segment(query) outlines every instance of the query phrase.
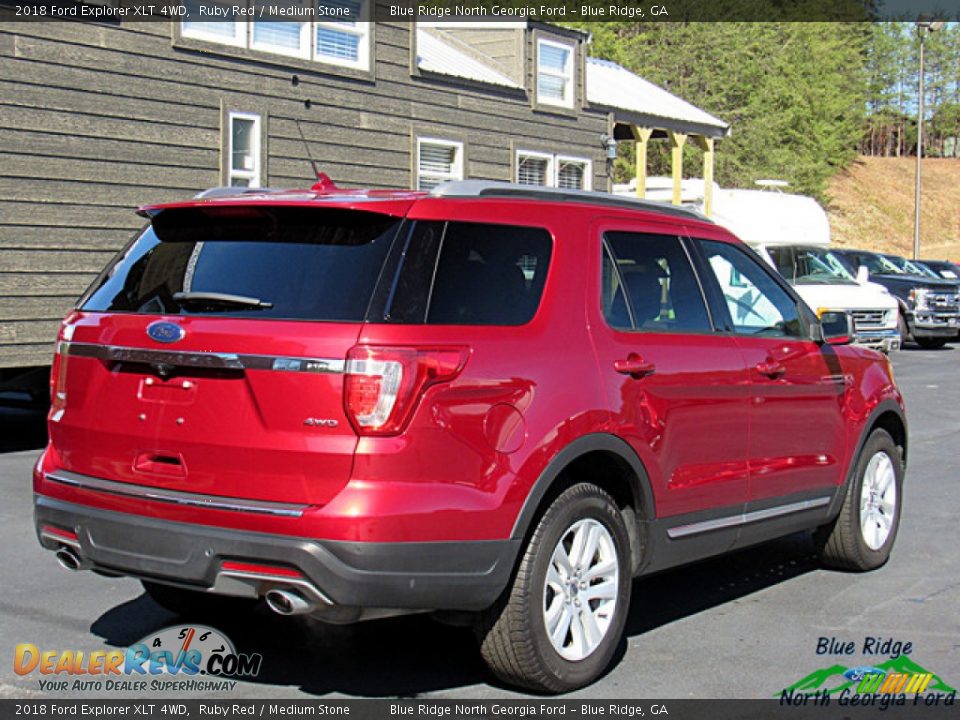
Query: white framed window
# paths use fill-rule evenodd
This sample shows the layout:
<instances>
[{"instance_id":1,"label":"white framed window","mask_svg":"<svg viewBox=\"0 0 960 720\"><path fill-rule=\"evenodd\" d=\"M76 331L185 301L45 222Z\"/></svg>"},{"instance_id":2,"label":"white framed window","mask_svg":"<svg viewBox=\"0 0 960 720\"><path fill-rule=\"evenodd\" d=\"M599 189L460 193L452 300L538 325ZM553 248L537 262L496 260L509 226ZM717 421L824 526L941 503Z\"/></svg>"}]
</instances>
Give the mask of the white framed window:
<instances>
[{"instance_id":1,"label":"white framed window","mask_svg":"<svg viewBox=\"0 0 960 720\"><path fill-rule=\"evenodd\" d=\"M538 152L521 150L517 152L515 181L520 184L571 189L591 190L592 162L588 159Z\"/></svg>"},{"instance_id":2,"label":"white framed window","mask_svg":"<svg viewBox=\"0 0 960 720\"><path fill-rule=\"evenodd\" d=\"M591 179L592 169L592 162L587 159L561 156L557 156L555 161L556 169L556 184L557 188L588 190L592 189Z\"/></svg>"},{"instance_id":3,"label":"white framed window","mask_svg":"<svg viewBox=\"0 0 960 720\"><path fill-rule=\"evenodd\" d=\"M181 36L212 42L362 70L370 70L370 39L371 23L348 20L298 22L287 20L236 20L235 8L251 8L256 11L263 7L276 7L275 3L266 3L261 0L235 0L233 4L219 4L225 0L185 0L189 19L184 19L181 24ZM323 10L316 17L337 18L340 11L351 11L349 17L358 17L367 0L303 0L303 6ZM288 0L280 5L300 5L296 0ZM224 21L212 21L208 18L225 16Z\"/></svg>"},{"instance_id":4,"label":"white framed window","mask_svg":"<svg viewBox=\"0 0 960 720\"><path fill-rule=\"evenodd\" d=\"M542 38L537 41L537 103L573 108L575 91L574 78L574 46Z\"/></svg>"},{"instance_id":5,"label":"white framed window","mask_svg":"<svg viewBox=\"0 0 960 720\"><path fill-rule=\"evenodd\" d=\"M517 171L516 182L520 184L544 186L553 186L553 178L554 174L553 165L554 156L550 154L525 151L517 151Z\"/></svg>"},{"instance_id":6,"label":"white framed window","mask_svg":"<svg viewBox=\"0 0 960 720\"><path fill-rule=\"evenodd\" d=\"M433 138L417 137L417 153L416 164L417 168L416 189L421 190L429 190L443 182L463 179L463 143Z\"/></svg>"},{"instance_id":7,"label":"white framed window","mask_svg":"<svg viewBox=\"0 0 960 720\"><path fill-rule=\"evenodd\" d=\"M261 118L258 114L232 111L228 115L227 142L227 185L237 187L260 187L262 171L261 164Z\"/></svg>"},{"instance_id":8,"label":"white framed window","mask_svg":"<svg viewBox=\"0 0 960 720\"><path fill-rule=\"evenodd\" d=\"M250 24L250 49L309 59L311 54L310 27L310 22L256 21Z\"/></svg>"},{"instance_id":9,"label":"white framed window","mask_svg":"<svg viewBox=\"0 0 960 720\"><path fill-rule=\"evenodd\" d=\"M345 20L339 21L319 21L315 23L313 39L315 59L361 69L369 69L369 53L370 23ZM366 0L319 0L325 5L335 9L339 8L348 9L351 17L360 17Z\"/></svg>"},{"instance_id":10,"label":"white framed window","mask_svg":"<svg viewBox=\"0 0 960 720\"><path fill-rule=\"evenodd\" d=\"M185 0L186 17L181 24L182 36L235 46L245 47L247 43L247 22L238 19L235 12L236 4L222 1L208 0ZM213 20L222 16L222 20Z\"/></svg>"}]
</instances>

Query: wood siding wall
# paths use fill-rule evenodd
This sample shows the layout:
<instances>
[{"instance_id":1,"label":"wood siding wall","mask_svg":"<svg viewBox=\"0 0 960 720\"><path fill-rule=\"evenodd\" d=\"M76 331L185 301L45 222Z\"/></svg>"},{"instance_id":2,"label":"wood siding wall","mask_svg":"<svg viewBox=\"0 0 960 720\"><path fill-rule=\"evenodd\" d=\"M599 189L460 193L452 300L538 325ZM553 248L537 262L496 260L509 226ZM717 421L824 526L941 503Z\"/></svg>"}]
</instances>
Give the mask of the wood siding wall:
<instances>
[{"instance_id":1,"label":"wood siding wall","mask_svg":"<svg viewBox=\"0 0 960 720\"><path fill-rule=\"evenodd\" d=\"M342 186L412 187L415 136L426 135L464 142L467 178L512 180L514 147L540 149L592 159L595 189L607 187L600 135L608 130L607 114L583 110L566 114L534 111L529 95L448 78L411 76L411 25L377 24L371 77L348 77L319 63L292 65L277 56L235 54L226 46L181 42L169 23L125 23L121 24L41 23L0 23L0 368L48 364L58 321L111 257L143 223L133 211L141 203L187 198L202 189L222 184L222 122L227 110L258 112L263 116L265 152L264 185L301 187L311 182L311 172L294 120L298 118L319 166Z\"/></svg>"}]
</instances>

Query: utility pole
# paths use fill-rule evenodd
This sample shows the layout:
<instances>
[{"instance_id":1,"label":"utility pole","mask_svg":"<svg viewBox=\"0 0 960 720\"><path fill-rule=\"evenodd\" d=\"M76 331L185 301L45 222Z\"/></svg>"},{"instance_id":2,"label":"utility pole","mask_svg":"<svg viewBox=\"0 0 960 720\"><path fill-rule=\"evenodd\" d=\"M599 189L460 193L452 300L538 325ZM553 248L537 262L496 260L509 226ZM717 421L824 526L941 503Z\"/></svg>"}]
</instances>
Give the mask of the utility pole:
<instances>
[{"instance_id":1,"label":"utility pole","mask_svg":"<svg viewBox=\"0 0 960 720\"><path fill-rule=\"evenodd\" d=\"M921 163L923 152L923 136L925 92L924 47L925 36L940 29L945 24L941 21L933 21L925 19L921 19L916 22L919 38L919 72L918 95L917 138L915 182L915 210L913 258L918 260L920 256L921 200Z\"/></svg>"}]
</instances>

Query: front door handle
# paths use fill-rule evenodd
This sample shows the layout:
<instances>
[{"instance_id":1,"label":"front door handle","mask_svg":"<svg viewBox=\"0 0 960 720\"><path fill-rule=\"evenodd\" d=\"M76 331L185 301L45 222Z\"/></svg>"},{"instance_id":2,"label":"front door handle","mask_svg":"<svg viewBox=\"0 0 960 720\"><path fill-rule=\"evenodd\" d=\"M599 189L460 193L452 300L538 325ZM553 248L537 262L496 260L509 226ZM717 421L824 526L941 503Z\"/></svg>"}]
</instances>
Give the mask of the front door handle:
<instances>
[{"instance_id":1,"label":"front door handle","mask_svg":"<svg viewBox=\"0 0 960 720\"><path fill-rule=\"evenodd\" d=\"M786 372L786 367L778 361L768 359L768 360L758 363L755 367L758 373L772 379L777 379L783 376Z\"/></svg>"},{"instance_id":2,"label":"front door handle","mask_svg":"<svg viewBox=\"0 0 960 720\"><path fill-rule=\"evenodd\" d=\"M635 379L639 379L654 373L656 368L655 364L646 361L641 356L631 352L626 359L619 359L614 362L614 368L618 373L630 376Z\"/></svg>"}]
</instances>

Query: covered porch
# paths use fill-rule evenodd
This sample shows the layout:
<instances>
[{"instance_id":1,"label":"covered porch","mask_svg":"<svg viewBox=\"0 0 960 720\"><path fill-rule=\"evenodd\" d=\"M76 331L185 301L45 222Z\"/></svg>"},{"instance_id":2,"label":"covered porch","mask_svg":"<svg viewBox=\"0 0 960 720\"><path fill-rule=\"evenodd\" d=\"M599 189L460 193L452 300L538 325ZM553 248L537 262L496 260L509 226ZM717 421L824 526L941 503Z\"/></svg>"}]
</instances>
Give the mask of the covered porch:
<instances>
[{"instance_id":1,"label":"covered porch","mask_svg":"<svg viewBox=\"0 0 960 720\"><path fill-rule=\"evenodd\" d=\"M587 62L587 96L591 106L609 110L611 119L611 136L618 142L628 141L636 143L636 195L641 198L646 196L649 141L659 139L668 139L671 154L672 204L681 204L684 149L688 142L702 150L704 191L703 204L704 215L711 216L713 200L713 182L716 141L730 135L730 125L611 61L590 58Z\"/></svg>"}]
</instances>

